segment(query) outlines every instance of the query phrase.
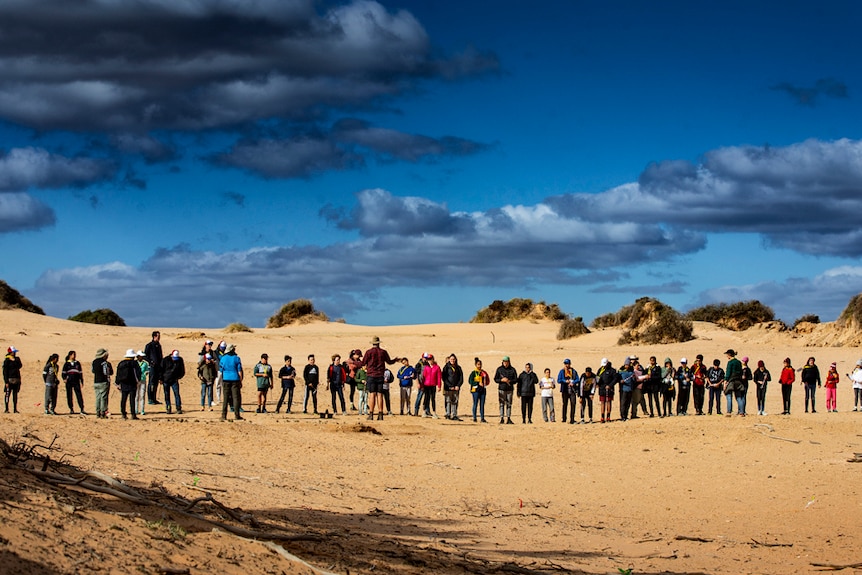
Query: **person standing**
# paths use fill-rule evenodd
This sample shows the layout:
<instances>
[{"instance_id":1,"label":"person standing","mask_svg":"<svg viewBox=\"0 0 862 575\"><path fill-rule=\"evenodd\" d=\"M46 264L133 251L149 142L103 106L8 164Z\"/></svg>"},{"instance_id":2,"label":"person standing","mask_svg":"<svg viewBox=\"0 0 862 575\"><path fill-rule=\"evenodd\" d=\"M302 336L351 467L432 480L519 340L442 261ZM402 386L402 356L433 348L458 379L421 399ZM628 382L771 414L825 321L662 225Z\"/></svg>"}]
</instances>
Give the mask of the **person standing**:
<instances>
[{"instance_id":1,"label":"person standing","mask_svg":"<svg viewBox=\"0 0 862 575\"><path fill-rule=\"evenodd\" d=\"M85 414L84 408L82 388L83 380L83 369L80 363L76 358L76 352L72 350L67 353L61 373L62 378L65 384L66 396L70 414L75 414L73 399L77 399L80 414Z\"/></svg>"},{"instance_id":2,"label":"person standing","mask_svg":"<svg viewBox=\"0 0 862 575\"><path fill-rule=\"evenodd\" d=\"M424 370L428 363L427 359L429 355L427 352L422 354L414 368L416 375L417 393L413 413L414 416L420 416L420 408L423 404L424 394Z\"/></svg>"},{"instance_id":3,"label":"person standing","mask_svg":"<svg viewBox=\"0 0 862 575\"><path fill-rule=\"evenodd\" d=\"M588 408L589 423L593 423L593 397L596 392L597 384L597 377L593 372L591 367L586 367L584 372L579 379L578 390L578 395L580 399L580 423L585 425L585 407Z\"/></svg>"},{"instance_id":4,"label":"person standing","mask_svg":"<svg viewBox=\"0 0 862 575\"><path fill-rule=\"evenodd\" d=\"M662 417L674 416L673 407L673 401L675 397L675 392L676 372L672 364L672 360L667 357L662 368Z\"/></svg>"},{"instance_id":5,"label":"person standing","mask_svg":"<svg viewBox=\"0 0 862 575\"><path fill-rule=\"evenodd\" d=\"M611 422L612 405L615 393L615 389L616 385L620 379L619 375L607 358L602 358L600 366L597 374L599 397L602 409L601 418L601 423Z\"/></svg>"},{"instance_id":6,"label":"person standing","mask_svg":"<svg viewBox=\"0 0 862 575\"><path fill-rule=\"evenodd\" d=\"M555 422L555 414L553 396L553 391L556 386L555 380L551 375L551 368L545 368L544 372L544 376L539 383L543 420L546 422Z\"/></svg>"},{"instance_id":7,"label":"person standing","mask_svg":"<svg viewBox=\"0 0 862 575\"><path fill-rule=\"evenodd\" d=\"M634 386L634 369L631 364L631 360L627 357L618 372L620 380L620 411L621 421L627 421L629 416L629 410L631 409Z\"/></svg>"},{"instance_id":8,"label":"person standing","mask_svg":"<svg viewBox=\"0 0 862 575\"><path fill-rule=\"evenodd\" d=\"M703 363L704 355L698 354L692 366L692 390L696 415L705 415L703 411L706 387L706 383L708 378L707 369Z\"/></svg>"},{"instance_id":9,"label":"person standing","mask_svg":"<svg viewBox=\"0 0 862 575\"><path fill-rule=\"evenodd\" d=\"M217 404L227 399L223 395L223 389L222 372L218 371L217 378L214 385L214 403ZM217 368L220 364L221 357L225 354L227 345L225 341L222 340L213 350L213 360Z\"/></svg>"},{"instance_id":10,"label":"person standing","mask_svg":"<svg viewBox=\"0 0 862 575\"><path fill-rule=\"evenodd\" d=\"M407 416L411 415L411 393L414 379L416 378L415 368L411 366L408 357L401 358L402 366L397 373L397 377L399 381L400 399L400 415L404 416L406 408Z\"/></svg>"},{"instance_id":11,"label":"person standing","mask_svg":"<svg viewBox=\"0 0 862 575\"><path fill-rule=\"evenodd\" d=\"M725 353L728 359L728 362L725 371L726 387L732 390L737 403L737 412L739 416L746 417L746 397L744 392L743 379L743 366L739 359L736 358L736 352L729 348ZM731 415L729 405L727 416ZM725 393L729 392L726 388Z\"/></svg>"},{"instance_id":12,"label":"person standing","mask_svg":"<svg viewBox=\"0 0 862 575\"><path fill-rule=\"evenodd\" d=\"M713 366L707 370L707 378L709 389L709 400L708 413L711 415L713 411L713 400L715 400L715 408L718 415L722 414L721 407L721 401L720 397L725 380L725 373L724 369L720 367L720 359L713 359ZM732 413L732 402L728 401L728 413Z\"/></svg>"},{"instance_id":13,"label":"person standing","mask_svg":"<svg viewBox=\"0 0 862 575\"><path fill-rule=\"evenodd\" d=\"M161 370L161 379L163 384L166 410L168 414L172 414L171 396L172 391L177 410L177 414L183 414L179 382L185 375L185 368L184 361L178 350L173 350L169 356L163 359Z\"/></svg>"},{"instance_id":14,"label":"person standing","mask_svg":"<svg viewBox=\"0 0 862 575\"><path fill-rule=\"evenodd\" d=\"M503 356L501 365L496 369L494 380L498 385L498 396L500 408L500 423L513 424L511 417L511 411L514 388L518 379L518 375L515 369L511 365L510 356Z\"/></svg>"},{"instance_id":15,"label":"person standing","mask_svg":"<svg viewBox=\"0 0 862 575\"><path fill-rule=\"evenodd\" d=\"M135 408L138 383L142 377L134 349L128 349L123 360L118 363L116 374L116 384L120 387L121 397L120 403L122 418L128 420L127 403L131 413L131 418L134 420L138 419Z\"/></svg>"},{"instance_id":16,"label":"person standing","mask_svg":"<svg viewBox=\"0 0 862 575\"><path fill-rule=\"evenodd\" d=\"M9 402L11 397L13 404L13 409L14 413L19 413L18 408L18 396L21 386L21 375L22 363L17 350L14 346L10 346L7 350L3 365L4 393L5 413L9 413Z\"/></svg>"},{"instance_id":17,"label":"person standing","mask_svg":"<svg viewBox=\"0 0 862 575\"><path fill-rule=\"evenodd\" d=\"M677 416L686 416L689 403L692 380L690 367L688 366L686 358L681 358L680 365L676 370L676 379L678 386Z\"/></svg>"},{"instance_id":18,"label":"person standing","mask_svg":"<svg viewBox=\"0 0 862 575\"><path fill-rule=\"evenodd\" d=\"M814 357L809 357L806 365L801 368L801 380L804 386L805 394L805 412L808 413L809 409L809 399L811 407L811 413L816 413L815 404L815 394L816 388L821 387L821 378L818 366L816 365Z\"/></svg>"},{"instance_id":19,"label":"person standing","mask_svg":"<svg viewBox=\"0 0 862 575\"><path fill-rule=\"evenodd\" d=\"M857 361L852 372L847 374L848 379L853 382L854 402L854 406L853 411L862 411L862 359Z\"/></svg>"},{"instance_id":20,"label":"person standing","mask_svg":"<svg viewBox=\"0 0 862 575\"><path fill-rule=\"evenodd\" d=\"M446 419L457 421L462 421L458 416L458 409L460 389L463 385L464 377L462 369L458 362L456 355L453 353L447 358L447 362L442 371L442 377L445 401Z\"/></svg>"},{"instance_id":21,"label":"person standing","mask_svg":"<svg viewBox=\"0 0 862 575\"><path fill-rule=\"evenodd\" d=\"M136 354L136 360L139 366L141 374L141 378L138 383L134 408L137 415L144 415L145 411L146 399L150 366L146 359L145 352L139 350Z\"/></svg>"},{"instance_id":22,"label":"person standing","mask_svg":"<svg viewBox=\"0 0 862 575\"><path fill-rule=\"evenodd\" d=\"M337 399L340 399L342 414L346 414L346 404L343 390L347 377L347 372L341 364L341 358L339 354L332 355L332 362L327 371L327 388L331 394L332 409L334 414L338 414L337 403Z\"/></svg>"},{"instance_id":23,"label":"person standing","mask_svg":"<svg viewBox=\"0 0 862 575\"><path fill-rule=\"evenodd\" d=\"M198 365L197 374L201 384L201 411L205 411L208 406L211 412L213 409L213 394L216 380L218 377L218 365L214 359L212 350L204 352L203 361Z\"/></svg>"},{"instance_id":24,"label":"person standing","mask_svg":"<svg viewBox=\"0 0 862 575\"><path fill-rule=\"evenodd\" d=\"M635 419L639 418L638 413L638 407L641 406L645 410L646 406L644 402L644 386L647 382L649 377L641 364L637 356L630 357L633 373L633 381L631 409L631 414L630 419Z\"/></svg>"},{"instance_id":25,"label":"person standing","mask_svg":"<svg viewBox=\"0 0 862 575\"><path fill-rule=\"evenodd\" d=\"M320 380L320 375L319 366L316 365L316 359L314 354L309 354L307 360L308 362L304 369L303 376L303 380L305 384L305 392L303 404L303 413L307 413L308 402L310 397L312 399L313 411L314 415L318 413L317 397L317 393Z\"/></svg>"},{"instance_id":26,"label":"person standing","mask_svg":"<svg viewBox=\"0 0 862 575\"><path fill-rule=\"evenodd\" d=\"M825 384L826 392L826 400L827 412L837 412L837 407L836 403L837 397L837 385L839 382L839 376L837 372L837 362L832 362L828 371Z\"/></svg>"},{"instance_id":27,"label":"person standing","mask_svg":"<svg viewBox=\"0 0 862 575\"><path fill-rule=\"evenodd\" d=\"M796 378L794 369L791 364L791 360L789 357L784 359L784 364L779 379L779 383L781 384L783 407L782 415L790 415L792 386Z\"/></svg>"},{"instance_id":28,"label":"person standing","mask_svg":"<svg viewBox=\"0 0 862 575\"><path fill-rule=\"evenodd\" d=\"M429 353L426 358L428 364L424 367L423 388L423 395L424 417L432 417L437 419L436 408L436 394L442 387L442 371L433 355Z\"/></svg>"},{"instance_id":29,"label":"person standing","mask_svg":"<svg viewBox=\"0 0 862 575\"><path fill-rule=\"evenodd\" d=\"M365 353L361 361L361 365L366 369L366 385L369 395L370 413L368 419L373 419L375 409L379 406L378 420L383 420L384 410L384 400L383 395L384 373L386 369L386 365L391 365L401 361L399 357L391 358L388 351L380 347L380 337L374 336L371 340L371 347Z\"/></svg>"},{"instance_id":30,"label":"person standing","mask_svg":"<svg viewBox=\"0 0 862 575\"><path fill-rule=\"evenodd\" d=\"M95 358L92 363L92 372L94 376L95 407L97 418L107 419L110 384L113 373L113 368L108 360L109 354L104 348L99 348L96 353Z\"/></svg>"},{"instance_id":31,"label":"person standing","mask_svg":"<svg viewBox=\"0 0 862 575\"><path fill-rule=\"evenodd\" d=\"M532 424L532 416L536 387L538 384L538 376L533 370L532 363L526 363L524 370L518 375L517 390L517 394L521 401L522 424Z\"/></svg>"},{"instance_id":32,"label":"person standing","mask_svg":"<svg viewBox=\"0 0 862 575\"><path fill-rule=\"evenodd\" d=\"M650 418L654 417L656 413L661 414L661 406L660 399L662 387L662 381L661 368L657 364L657 359L654 355L649 358L649 364L646 370L649 377L648 393L649 397L649 408Z\"/></svg>"},{"instance_id":33,"label":"person standing","mask_svg":"<svg viewBox=\"0 0 862 575\"><path fill-rule=\"evenodd\" d=\"M156 405L160 404L157 398L158 385L162 378L161 373L163 358L163 353L160 341L160 331L153 331L151 335L152 339L145 347L144 350L146 359L150 366L149 379L149 383L147 392L149 405Z\"/></svg>"},{"instance_id":34,"label":"person standing","mask_svg":"<svg viewBox=\"0 0 862 575\"><path fill-rule=\"evenodd\" d=\"M287 404L286 413L291 414L293 396L295 385L296 370L292 366L292 357L289 355L284 355L284 365L280 370L278 375L281 382L281 394L277 404L275 412L279 414L287 394Z\"/></svg>"},{"instance_id":35,"label":"person standing","mask_svg":"<svg viewBox=\"0 0 862 575\"><path fill-rule=\"evenodd\" d=\"M347 374L347 384L350 386L349 399L351 407L351 411L356 411L357 409L355 405L355 392L357 387L356 378L356 374L361 365L362 355L362 351L358 349L355 349L350 352L347 362L348 367Z\"/></svg>"},{"instance_id":36,"label":"person standing","mask_svg":"<svg viewBox=\"0 0 862 575\"><path fill-rule=\"evenodd\" d=\"M226 346L225 354L221 356L219 363L219 371L221 375L224 396L222 403L222 410L221 421L225 421L227 418L228 407L229 403L233 405L235 420L240 420L244 419L241 415L241 407L242 403L241 392L242 383L244 375L241 359L236 353L236 347L233 343ZM231 401L226 401L229 396Z\"/></svg>"},{"instance_id":37,"label":"person standing","mask_svg":"<svg viewBox=\"0 0 862 575\"><path fill-rule=\"evenodd\" d=\"M564 366L559 372L557 378L557 383L559 386L562 404L562 417L561 422L566 424L568 411L571 403L571 418L573 423L575 416L576 393L575 384L579 378L578 374L571 364L571 360L567 358L563 362Z\"/></svg>"},{"instance_id":38,"label":"person standing","mask_svg":"<svg viewBox=\"0 0 862 575\"><path fill-rule=\"evenodd\" d=\"M46 415L56 415L56 408L60 376L59 355L55 353L50 355L43 369L43 380L45 385L44 406Z\"/></svg>"},{"instance_id":39,"label":"person standing","mask_svg":"<svg viewBox=\"0 0 862 575\"><path fill-rule=\"evenodd\" d=\"M766 368L763 360L759 360L756 369L753 374L753 379L755 383L758 415L762 416L767 415L765 412L765 402L767 387L770 380L771 382L771 374Z\"/></svg>"},{"instance_id":40,"label":"person standing","mask_svg":"<svg viewBox=\"0 0 862 575\"><path fill-rule=\"evenodd\" d=\"M266 408L266 404L268 392L273 386L273 372L272 367L268 363L268 354L263 353L260 358L254 369L254 373L256 380L258 395L258 402L257 413L267 413Z\"/></svg>"},{"instance_id":41,"label":"person standing","mask_svg":"<svg viewBox=\"0 0 862 575\"><path fill-rule=\"evenodd\" d=\"M490 376L482 367L482 362L477 356L474 360L474 369L471 373L469 378L470 390L473 401L472 410L473 422L477 422L477 410L478 410L481 423L488 423L485 417L485 404L487 392L487 388L490 384Z\"/></svg>"}]
</instances>

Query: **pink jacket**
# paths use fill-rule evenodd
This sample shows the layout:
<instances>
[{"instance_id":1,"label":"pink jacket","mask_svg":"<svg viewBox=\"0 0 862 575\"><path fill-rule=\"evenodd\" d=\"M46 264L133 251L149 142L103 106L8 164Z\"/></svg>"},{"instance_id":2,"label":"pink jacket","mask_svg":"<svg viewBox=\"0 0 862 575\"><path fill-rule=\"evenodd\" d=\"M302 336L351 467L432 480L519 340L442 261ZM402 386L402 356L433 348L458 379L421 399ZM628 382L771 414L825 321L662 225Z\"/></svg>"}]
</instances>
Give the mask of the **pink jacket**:
<instances>
[{"instance_id":1,"label":"pink jacket","mask_svg":"<svg viewBox=\"0 0 862 575\"><path fill-rule=\"evenodd\" d=\"M442 372L440 366L437 364L428 364L423 368L424 383L424 387L431 387L436 386L439 391L442 387Z\"/></svg>"}]
</instances>

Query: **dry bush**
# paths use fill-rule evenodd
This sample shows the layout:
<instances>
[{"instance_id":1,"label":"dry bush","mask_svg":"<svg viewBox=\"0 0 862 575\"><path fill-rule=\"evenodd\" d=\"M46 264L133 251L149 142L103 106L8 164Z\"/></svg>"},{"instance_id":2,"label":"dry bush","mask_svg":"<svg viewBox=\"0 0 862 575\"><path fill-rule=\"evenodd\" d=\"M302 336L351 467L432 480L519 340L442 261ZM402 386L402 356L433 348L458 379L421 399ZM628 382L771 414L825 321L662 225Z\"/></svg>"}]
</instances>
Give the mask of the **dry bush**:
<instances>
[{"instance_id":1,"label":"dry bush","mask_svg":"<svg viewBox=\"0 0 862 575\"><path fill-rule=\"evenodd\" d=\"M862 326L862 292L852 297L847 306L840 315L836 323L839 328L851 327L856 328Z\"/></svg>"},{"instance_id":2,"label":"dry bush","mask_svg":"<svg viewBox=\"0 0 862 575\"><path fill-rule=\"evenodd\" d=\"M253 331L249 327L244 324L240 323L230 323L224 330L225 333L233 333L246 332L250 333Z\"/></svg>"},{"instance_id":3,"label":"dry bush","mask_svg":"<svg viewBox=\"0 0 862 575\"><path fill-rule=\"evenodd\" d=\"M277 328L292 324L296 322L305 323L312 321L328 321L327 314L315 310L313 303L307 299L296 299L286 304L274 315L268 319L266 328Z\"/></svg>"},{"instance_id":4,"label":"dry bush","mask_svg":"<svg viewBox=\"0 0 862 575\"><path fill-rule=\"evenodd\" d=\"M590 331L584 323L582 317L576 317L574 318L567 318L562 321L556 337L557 340L571 339L571 338L590 333Z\"/></svg>"},{"instance_id":5,"label":"dry bush","mask_svg":"<svg viewBox=\"0 0 862 575\"><path fill-rule=\"evenodd\" d=\"M506 302L495 300L488 306L478 311L469 323L496 323L504 321L514 321L526 319L548 319L556 321L567 319L567 315L561 311L557 304L547 304L543 301L536 303L532 299L514 298Z\"/></svg>"},{"instance_id":6,"label":"dry bush","mask_svg":"<svg viewBox=\"0 0 862 575\"><path fill-rule=\"evenodd\" d=\"M693 309L686 314L686 319L693 321L701 321L710 322L722 327L735 331L743 331L759 323L775 321L774 311L769 307L756 300L751 300L746 302L712 304Z\"/></svg>"},{"instance_id":7,"label":"dry bush","mask_svg":"<svg viewBox=\"0 0 862 575\"><path fill-rule=\"evenodd\" d=\"M0 309L19 309L33 313L45 315L44 311L33 303L19 292L10 286L4 281L0 279Z\"/></svg>"},{"instance_id":8,"label":"dry bush","mask_svg":"<svg viewBox=\"0 0 862 575\"><path fill-rule=\"evenodd\" d=\"M103 308L95 310L85 310L73 316L68 317L68 320L72 321L95 324L113 326L118 326L125 327L127 323L116 313L112 309Z\"/></svg>"},{"instance_id":9,"label":"dry bush","mask_svg":"<svg viewBox=\"0 0 862 575\"><path fill-rule=\"evenodd\" d=\"M686 319L677 311L656 299L642 296L631 305L623 308L615 314L605 314L592 323L594 327L625 327L624 331L618 341L618 345L639 344L659 344L683 342L693 339L693 329L692 322Z\"/></svg>"},{"instance_id":10,"label":"dry bush","mask_svg":"<svg viewBox=\"0 0 862 575\"><path fill-rule=\"evenodd\" d=\"M819 316L815 314L805 314L794 321L791 328L795 330L798 325L802 323L806 323L817 324L821 323Z\"/></svg>"},{"instance_id":11,"label":"dry bush","mask_svg":"<svg viewBox=\"0 0 862 575\"><path fill-rule=\"evenodd\" d=\"M597 328L618 327L624 325L629 319L635 307L635 303L629 306L625 306L618 311L609 313L596 317L591 324L591 327Z\"/></svg>"}]
</instances>

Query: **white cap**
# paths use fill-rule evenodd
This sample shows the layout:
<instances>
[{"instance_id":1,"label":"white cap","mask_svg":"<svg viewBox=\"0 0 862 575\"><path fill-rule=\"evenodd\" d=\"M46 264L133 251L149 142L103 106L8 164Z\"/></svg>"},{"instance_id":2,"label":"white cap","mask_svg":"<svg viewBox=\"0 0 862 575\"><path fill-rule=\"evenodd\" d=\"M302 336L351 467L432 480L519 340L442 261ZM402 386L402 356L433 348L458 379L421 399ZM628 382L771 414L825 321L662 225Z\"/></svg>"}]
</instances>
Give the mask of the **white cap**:
<instances>
[{"instance_id":1,"label":"white cap","mask_svg":"<svg viewBox=\"0 0 862 575\"><path fill-rule=\"evenodd\" d=\"M601 364L602 366L606 366L608 363L608 359L606 358L602 358L601 360Z\"/></svg>"},{"instance_id":2,"label":"white cap","mask_svg":"<svg viewBox=\"0 0 862 575\"><path fill-rule=\"evenodd\" d=\"M687 364L687 360L684 356L682 359L681 357L680 363Z\"/></svg>"}]
</instances>

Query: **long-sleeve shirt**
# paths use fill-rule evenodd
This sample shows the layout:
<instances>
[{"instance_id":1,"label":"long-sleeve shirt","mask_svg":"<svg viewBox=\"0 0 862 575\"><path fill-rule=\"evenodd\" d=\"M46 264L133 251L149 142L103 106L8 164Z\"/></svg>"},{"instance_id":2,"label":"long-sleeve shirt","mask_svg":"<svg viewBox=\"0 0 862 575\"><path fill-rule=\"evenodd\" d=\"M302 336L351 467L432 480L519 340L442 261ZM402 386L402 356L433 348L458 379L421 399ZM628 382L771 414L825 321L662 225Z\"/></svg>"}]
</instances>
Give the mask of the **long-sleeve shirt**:
<instances>
[{"instance_id":1,"label":"long-sleeve shirt","mask_svg":"<svg viewBox=\"0 0 862 575\"><path fill-rule=\"evenodd\" d=\"M439 391L442 386L442 371L438 364L428 364L423 368L424 378L424 382L423 384L425 388L436 387Z\"/></svg>"}]
</instances>

